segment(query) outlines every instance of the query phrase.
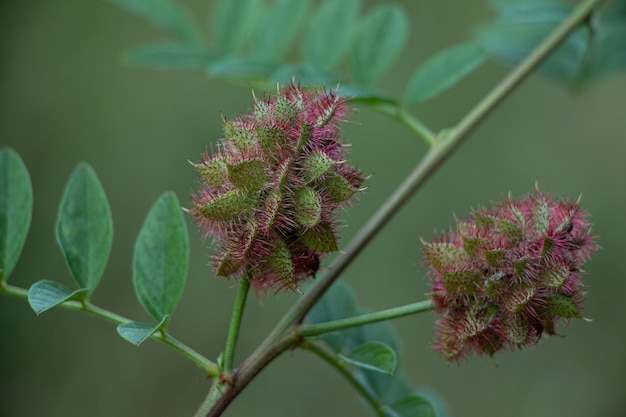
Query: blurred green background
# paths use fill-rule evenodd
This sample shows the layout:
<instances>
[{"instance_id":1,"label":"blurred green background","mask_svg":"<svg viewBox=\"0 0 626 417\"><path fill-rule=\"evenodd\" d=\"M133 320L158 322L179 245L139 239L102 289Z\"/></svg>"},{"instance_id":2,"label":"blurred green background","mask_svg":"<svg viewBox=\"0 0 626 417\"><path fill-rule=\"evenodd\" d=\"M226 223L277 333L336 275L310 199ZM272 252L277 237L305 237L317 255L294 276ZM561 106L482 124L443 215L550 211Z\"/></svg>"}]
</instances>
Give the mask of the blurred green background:
<instances>
[{"instance_id":1,"label":"blurred green background","mask_svg":"<svg viewBox=\"0 0 626 417\"><path fill-rule=\"evenodd\" d=\"M499 354L494 361L473 358L461 366L448 366L431 350L433 314L400 319L393 322L404 341L402 367L416 386L429 386L445 399L454 416L566 417L623 416L626 409L626 309L624 301L626 293L626 73L574 91L541 76L534 76L509 98L444 165L344 274L363 306L380 309L421 300L429 289L420 262L419 232L426 238L452 224L452 212L465 217L470 207L496 200L509 191L518 196L532 190L536 180L544 190L576 198L581 192L603 249L586 267L589 292L584 312L593 322L575 321L561 331L566 337L548 337L530 351ZM53 235L57 208L66 180L79 161L92 163L108 195L116 231L110 262L92 302L140 321L151 321L134 297L130 276L132 245L149 208L163 190L173 190L187 206L197 178L185 159L198 160L207 145L221 137L220 110L227 116L245 113L252 101L249 88L236 87L198 73L152 71L124 66L119 57L124 50L166 37L160 31L102 1L66 0L2 1L0 6L0 144L15 147L31 172L35 199L32 225L23 255L10 281L25 288L39 279L52 279L73 285ZM191 416L211 384L188 361L158 343L148 342L137 349L117 336L113 325L82 314L56 308L37 318L24 300L0 297L0 416ZM288 352L270 365L228 409L225 416L340 416L369 415L345 381L305 351ZM352 158L365 172L374 174L360 202L345 215L343 246L424 153L427 147L402 126L363 107L345 129L345 139L353 144ZM187 288L170 326L172 334L214 359L223 348L234 292L233 283L216 279L207 264L210 251L190 223L192 250ZM486 1L398 0L411 17L411 36L404 55L378 86L399 96L413 68L437 50L471 37L473 28L493 16ZM505 68L490 63L453 90L418 108L416 114L435 130L452 125L507 72ZM236 359L242 360L261 340L298 296L291 293L249 299ZM204 25L211 1L185 0ZM366 9L383 1L366 1Z\"/></svg>"}]
</instances>

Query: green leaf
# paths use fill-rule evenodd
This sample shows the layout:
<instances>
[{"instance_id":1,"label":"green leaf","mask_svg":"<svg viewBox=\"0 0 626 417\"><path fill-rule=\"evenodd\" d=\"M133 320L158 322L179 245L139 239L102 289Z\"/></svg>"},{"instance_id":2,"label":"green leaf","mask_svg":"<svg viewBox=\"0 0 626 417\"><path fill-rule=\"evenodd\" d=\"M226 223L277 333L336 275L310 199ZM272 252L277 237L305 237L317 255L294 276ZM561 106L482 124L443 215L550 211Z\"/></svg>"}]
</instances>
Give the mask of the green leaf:
<instances>
[{"instance_id":1,"label":"green leaf","mask_svg":"<svg viewBox=\"0 0 626 417\"><path fill-rule=\"evenodd\" d=\"M205 50L193 46L171 43L164 43L144 46L133 50L125 54L125 61L130 64L158 69L177 70L206 70L212 61L212 56Z\"/></svg>"},{"instance_id":2,"label":"green leaf","mask_svg":"<svg viewBox=\"0 0 626 417\"><path fill-rule=\"evenodd\" d=\"M189 245L186 225L176 195L171 192L165 192L153 205L135 243L133 263L133 282L136 294L143 307L157 320L161 321L167 316L171 315L182 294L186 278L189 258Z\"/></svg>"},{"instance_id":3,"label":"green leaf","mask_svg":"<svg viewBox=\"0 0 626 417\"><path fill-rule=\"evenodd\" d=\"M477 41L483 49L487 51L492 58L509 63L516 64L528 55L571 11L572 6L545 2L535 2L527 4L519 4L515 2L511 5L503 5L500 9L501 16L496 22L482 28L477 35ZM562 45L554 51L551 55L539 68L541 72L558 79L569 81L580 77L583 72L583 63L589 48L589 32L587 27L581 27L570 35Z\"/></svg>"},{"instance_id":4,"label":"green leaf","mask_svg":"<svg viewBox=\"0 0 626 417\"><path fill-rule=\"evenodd\" d=\"M334 232L332 226L326 223L320 223L314 228L305 230L300 237L301 242L307 247L312 250L323 253L331 253L339 250L337 244L336 237Z\"/></svg>"},{"instance_id":5,"label":"green leaf","mask_svg":"<svg viewBox=\"0 0 626 417\"><path fill-rule=\"evenodd\" d=\"M277 83L283 84L290 83L293 79L302 86L331 86L334 84L338 84L340 80L338 76L331 74L307 64L297 64L293 65L287 65L281 66L269 76L269 83L274 85Z\"/></svg>"},{"instance_id":6,"label":"green leaf","mask_svg":"<svg viewBox=\"0 0 626 417\"><path fill-rule=\"evenodd\" d=\"M253 50L253 57L262 58L270 62L276 61L284 55L289 47L293 43L297 31L305 14L310 7L311 0L301 0L297 1L289 0L275 0L272 7L266 14L262 16L259 25L260 29L256 36L256 40Z\"/></svg>"},{"instance_id":7,"label":"green leaf","mask_svg":"<svg viewBox=\"0 0 626 417\"><path fill-rule=\"evenodd\" d=\"M410 393L396 400L389 405L392 412L390 415L394 417L437 417L437 414L433 406L429 400L420 394L414 393Z\"/></svg>"},{"instance_id":8,"label":"green leaf","mask_svg":"<svg viewBox=\"0 0 626 417\"><path fill-rule=\"evenodd\" d=\"M388 346L381 342L374 341L364 343L346 355L339 355L344 361L361 368L387 374L393 374L396 368L397 362L395 352Z\"/></svg>"},{"instance_id":9,"label":"green leaf","mask_svg":"<svg viewBox=\"0 0 626 417\"><path fill-rule=\"evenodd\" d=\"M360 84L368 85L372 83L386 72L401 53L407 39L409 24L405 12L396 6L383 5L376 8L361 21L354 37L351 56L350 65L356 81Z\"/></svg>"},{"instance_id":10,"label":"green leaf","mask_svg":"<svg viewBox=\"0 0 626 417\"><path fill-rule=\"evenodd\" d=\"M263 79L270 76L274 72L277 67L276 63L271 63L262 58L252 58L228 57L223 59L215 60L209 67L209 75L215 77L231 78L254 79Z\"/></svg>"},{"instance_id":11,"label":"green leaf","mask_svg":"<svg viewBox=\"0 0 626 417\"><path fill-rule=\"evenodd\" d=\"M74 279L80 288L87 288L90 296L95 289L105 269L110 252L113 234L113 229L110 208L104 191L92 167L84 163L80 163L71 176L65 189L59 210L56 227L56 234L57 240L65 256L67 264Z\"/></svg>"},{"instance_id":12,"label":"green leaf","mask_svg":"<svg viewBox=\"0 0 626 417\"><path fill-rule=\"evenodd\" d=\"M175 35L192 44L202 44L200 32L186 10L180 6L173 0L105 0L129 12L146 19L156 26L166 30Z\"/></svg>"},{"instance_id":13,"label":"green leaf","mask_svg":"<svg viewBox=\"0 0 626 417\"><path fill-rule=\"evenodd\" d=\"M405 95L405 105L412 106L434 97L454 85L477 68L483 63L486 55L484 51L477 45L473 43L464 43L444 50L436 54L414 72L409 81Z\"/></svg>"},{"instance_id":14,"label":"green leaf","mask_svg":"<svg viewBox=\"0 0 626 417\"><path fill-rule=\"evenodd\" d=\"M17 263L27 236L31 220L33 201L32 187L28 170L19 155L11 148L5 147L0 150L0 280L8 278Z\"/></svg>"},{"instance_id":15,"label":"green leaf","mask_svg":"<svg viewBox=\"0 0 626 417\"><path fill-rule=\"evenodd\" d=\"M31 307L38 315L50 309L51 308L70 300L83 300L88 294L88 290L84 288L76 290L72 290L57 282L49 280L41 280L32 285L28 291L28 302Z\"/></svg>"},{"instance_id":16,"label":"green leaf","mask_svg":"<svg viewBox=\"0 0 626 417\"><path fill-rule=\"evenodd\" d=\"M343 281L339 280L334 283L311 309L305 319L311 323L319 323L341 319L350 317L356 315L356 305L354 295L351 289ZM337 352L341 351L346 342L348 332L343 331L324 335L323 339Z\"/></svg>"},{"instance_id":17,"label":"green leaf","mask_svg":"<svg viewBox=\"0 0 626 417\"><path fill-rule=\"evenodd\" d=\"M118 325L116 329L118 334L124 339L137 347L157 331L164 326L169 317L166 315L157 325L153 325L139 322L129 322Z\"/></svg>"},{"instance_id":18,"label":"green leaf","mask_svg":"<svg viewBox=\"0 0 626 417\"><path fill-rule=\"evenodd\" d=\"M597 24L594 42L593 57L590 61L589 75L593 80L601 77L626 68L626 16L621 16L613 19L603 19Z\"/></svg>"},{"instance_id":19,"label":"green leaf","mask_svg":"<svg viewBox=\"0 0 626 417\"><path fill-rule=\"evenodd\" d=\"M389 104L396 105L397 101L393 98L385 94L370 88L361 86L357 86L341 84L338 89L338 95L341 96L350 97L352 102L362 102L374 106L380 104Z\"/></svg>"},{"instance_id":20,"label":"green leaf","mask_svg":"<svg viewBox=\"0 0 626 417\"><path fill-rule=\"evenodd\" d=\"M337 65L351 42L356 26L360 4L360 0L326 0L319 9L310 19L309 28L302 42L301 53L305 61L315 67L324 70L330 70Z\"/></svg>"},{"instance_id":21,"label":"green leaf","mask_svg":"<svg viewBox=\"0 0 626 417\"><path fill-rule=\"evenodd\" d=\"M238 51L249 38L255 29L259 14L262 10L263 3L258 0L222 0L217 2L216 8L213 17L212 24L214 32L219 44L219 49L222 54L229 54Z\"/></svg>"}]
</instances>

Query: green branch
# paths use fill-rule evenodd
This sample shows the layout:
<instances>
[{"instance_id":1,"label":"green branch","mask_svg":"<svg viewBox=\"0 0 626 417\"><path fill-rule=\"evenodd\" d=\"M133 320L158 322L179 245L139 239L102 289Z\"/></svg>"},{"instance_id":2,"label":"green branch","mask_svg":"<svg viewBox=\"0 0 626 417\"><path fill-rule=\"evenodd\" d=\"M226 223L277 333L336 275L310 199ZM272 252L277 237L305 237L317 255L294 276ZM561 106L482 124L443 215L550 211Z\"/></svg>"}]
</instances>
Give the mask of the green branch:
<instances>
[{"instance_id":1,"label":"green branch","mask_svg":"<svg viewBox=\"0 0 626 417\"><path fill-rule=\"evenodd\" d=\"M361 315L333 321L321 323L301 325L297 333L303 337L308 337L340 330L348 328L360 326L402 317L432 310L434 306L431 300L426 300L420 302L371 313Z\"/></svg>"},{"instance_id":2,"label":"green branch","mask_svg":"<svg viewBox=\"0 0 626 417\"><path fill-rule=\"evenodd\" d=\"M234 357L234 353L236 346L240 327L250 284L249 278L243 277L240 282L232 313L230 326L224 353L223 367L223 371L227 373L231 372Z\"/></svg>"},{"instance_id":3,"label":"green branch","mask_svg":"<svg viewBox=\"0 0 626 417\"><path fill-rule=\"evenodd\" d=\"M400 122L416 134L426 141L427 144L431 146L435 144L437 135L420 121L403 108L400 107L394 104L387 103L373 104L372 108Z\"/></svg>"},{"instance_id":4,"label":"green branch","mask_svg":"<svg viewBox=\"0 0 626 417\"><path fill-rule=\"evenodd\" d=\"M436 140L424 157L388 199L360 230L345 249L346 253L337 257L322 277L318 278L305 294L296 302L259 347L242 365L234 375L232 386L220 396L214 399L214 404L207 416L219 416L231 402L263 368L282 352L275 347L284 345L294 326L301 321L311 308L360 252L405 203L425 182L436 169L446 160L501 101L512 93L519 84L531 74L533 70L555 50L577 26L585 21L595 8L602 4L605 0L585 0L534 49L532 53L515 68L444 137Z\"/></svg>"},{"instance_id":5,"label":"green branch","mask_svg":"<svg viewBox=\"0 0 626 417\"><path fill-rule=\"evenodd\" d=\"M217 365L199 353L183 343L179 341L167 333L155 332L150 337L165 344L189 359L195 364L206 371L209 376L214 377L219 376L219 369ZM81 301L67 301L56 306L65 309L84 312L118 325L130 322L132 321L125 317L90 303ZM0 292L12 296L28 300L28 292L26 289L3 283L0 287Z\"/></svg>"}]
</instances>

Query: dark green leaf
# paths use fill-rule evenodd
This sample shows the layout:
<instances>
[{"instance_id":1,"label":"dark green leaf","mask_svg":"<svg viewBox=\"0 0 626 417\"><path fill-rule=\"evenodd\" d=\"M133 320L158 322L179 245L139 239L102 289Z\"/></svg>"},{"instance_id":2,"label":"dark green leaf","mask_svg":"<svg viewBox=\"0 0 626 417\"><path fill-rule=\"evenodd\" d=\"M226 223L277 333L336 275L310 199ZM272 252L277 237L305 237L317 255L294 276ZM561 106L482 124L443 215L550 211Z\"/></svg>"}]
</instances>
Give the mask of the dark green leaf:
<instances>
[{"instance_id":1,"label":"dark green leaf","mask_svg":"<svg viewBox=\"0 0 626 417\"><path fill-rule=\"evenodd\" d=\"M217 2L216 8L212 22L214 32L219 44L219 49L222 54L229 54L240 49L253 32L262 10L263 3L258 0L222 0Z\"/></svg>"},{"instance_id":2,"label":"dark green leaf","mask_svg":"<svg viewBox=\"0 0 626 417\"><path fill-rule=\"evenodd\" d=\"M24 163L15 150L5 147L0 150L0 280L8 278L15 266L18 260L28 233L32 214L33 196L31 183L28 171Z\"/></svg>"},{"instance_id":3,"label":"dark green leaf","mask_svg":"<svg viewBox=\"0 0 626 417\"><path fill-rule=\"evenodd\" d=\"M595 34L596 39L593 51L593 59L590 60L590 78L594 79L626 68L626 15L620 20L616 19L606 23L601 21L598 25Z\"/></svg>"},{"instance_id":4,"label":"dark green leaf","mask_svg":"<svg viewBox=\"0 0 626 417\"><path fill-rule=\"evenodd\" d=\"M176 195L170 192L165 192L155 203L151 209L135 243L133 266L133 283L138 299L144 307L156 320L161 321L167 316L171 315L182 294L186 278L189 258L189 245L186 225Z\"/></svg>"},{"instance_id":5,"label":"dark green leaf","mask_svg":"<svg viewBox=\"0 0 626 417\"><path fill-rule=\"evenodd\" d=\"M362 344L348 354L344 355L339 355L344 361L361 368L387 374L392 374L395 372L397 361L395 352L388 346L380 342L373 341Z\"/></svg>"},{"instance_id":6,"label":"dark green leaf","mask_svg":"<svg viewBox=\"0 0 626 417\"><path fill-rule=\"evenodd\" d=\"M428 399L417 393L411 393L398 399L389 405L392 412L390 415L400 417L438 417L433 406Z\"/></svg>"},{"instance_id":7,"label":"dark green leaf","mask_svg":"<svg viewBox=\"0 0 626 417\"><path fill-rule=\"evenodd\" d=\"M163 326L170 317L166 315L157 325L153 325L139 322L129 322L118 325L116 329L118 334L124 339L134 345L138 346L146 340Z\"/></svg>"},{"instance_id":8,"label":"dark green leaf","mask_svg":"<svg viewBox=\"0 0 626 417\"><path fill-rule=\"evenodd\" d=\"M353 292L346 284L341 281L336 281L312 308L306 317L307 321L311 323L319 323L336 320L353 316L356 314L356 306ZM324 340L337 352L341 351L346 341L346 337L349 332L342 331L335 333L331 333L324 336Z\"/></svg>"},{"instance_id":9,"label":"dark green leaf","mask_svg":"<svg viewBox=\"0 0 626 417\"><path fill-rule=\"evenodd\" d=\"M443 50L432 57L414 72L409 81L405 95L405 105L412 106L427 100L439 94L452 86L476 69L485 60L485 53L480 47L473 43L465 43Z\"/></svg>"},{"instance_id":10,"label":"dark green leaf","mask_svg":"<svg viewBox=\"0 0 626 417\"><path fill-rule=\"evenodd\" d=\"M478 33L477 40L481 46L495 59L509 63L516 64L528 55L571 11L571 6L554 4L547 2L536 2L527 4L515 4L502 7L500 11L501 15L498 21L481 29ZM573 80L580 76L583 71L583 61L588 49L588 27L581 27L570 35L566 41L539 67L540 71L559 79L567 81Z\"/></svg>"},{"instance_id":11,"label":"dark green leaf","mask_svg":"<svg viewBox=\"0 0 626 417\"><path fill-rule=\"evenodd\" d=\"M368 85L372 83L386 72L401 53L407 39L409 24L405 12L396 6L383 5L376 8L360 23L354 38L351 56L351 68L356 80L360 84Z\"/></svg>"},{"instance_id":12,"label":"dark green leaf","mask_svg":"<svg viewBox=\"0 0 626 417\"><path fill-rule=\"evenodd\" d=\"M198 29L190 17L186 10L179 5L173 0L105 0L129 12L146 19L156 26L166 30L175 35L180 37L187 42L193 44L201 44L202 40Z\"/></svg>"},{"instance_id":13,"label":"dark green leaf","mask_svg":"<svg viewBox=\"0 0 626 417\"><path fill-rule=\"evenodd\" d=\"M37 282L31 286L28 292L28 302L31 307L38 315L66 301L73 300L80 300L85 298L88 294L88 290L85 288L76 290L72 290L57 282L48 280L43 280Z\"/></svg>"},{"instance_id":14,"label":"dark green leaf","mask_svg":"<svg viewBox=\"0 0 626 417\"><path fill-rule=\"evenodd\" d=\"M103 189L93 169L87 164L81 163L77 167L70 178L64 192L59 210L56 228L56 234L57 240L64 254L69 268L74 279L80 288L87 288L90 295L94 291L105 269L112 244L113 229L110 209Z\"/></svg>"},{"instance_id":15,"label":"dark green leaf","mask_svg":"<svg viewBox=\"0 0 626 417\"><path fill-rule=\"evenodd\" d=\"M284 55L289 47L295 39L296 33L300 26L302 20L310 6L311 0L301 0L297 1L289 0L275 0L273 6L265 15L261 17L259 29L253 49L253 57L262 58L269 61L275 61Z\"/></svg>"},{"instance_id":16,"label":"dark green leaf","mask_svg":"<svg viewBox=\"0 0 626 417\"><path fill-rule=\"evenodd\" d=\"M213 59L209 53L201 48L186 45L169 43L149 45L128 52L125 56L126 63L160 69L193 70L206 70Z\"/></svg>"},{"instance_id":17,"label":"dark green leaf","mask_svg":"<svg viewBox=\"0 0 626 417\"><path fill-rule=\"evenodd\" d=\"M301 53L305 61L315 67L328 71L337 65L350 43L355 29L361 0L326 0L317 12L311 17L308 31L302 43Z\"/></svg>"}]
</instances>

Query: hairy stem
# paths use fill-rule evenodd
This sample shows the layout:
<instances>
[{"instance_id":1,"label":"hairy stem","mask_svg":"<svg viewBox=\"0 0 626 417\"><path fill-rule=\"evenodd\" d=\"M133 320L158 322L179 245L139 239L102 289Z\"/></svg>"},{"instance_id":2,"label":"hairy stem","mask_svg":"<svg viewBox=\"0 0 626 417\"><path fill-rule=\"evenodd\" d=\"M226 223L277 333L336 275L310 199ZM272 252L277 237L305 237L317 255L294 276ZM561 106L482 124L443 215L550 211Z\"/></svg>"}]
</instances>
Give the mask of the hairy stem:
<instances>
[{"instance_id":1,"label":"hairy stem","mask_svg":"<svg viewBox=\"0 0 626 417\"><path fill-rule=\"evenodd\" d=\"M298 332L301 337L308 337L336 331L348 328L360 326L402 317L432 310L434 306L431 300L426 300L415 303L380 311L347 318L328 322L312 324L304 324L299 327Z\"/></svg>"},{"instance_id":2,"label":"hairy stem","mask_svg":"<svg viewBox=\"0 0 626 417\"><path fill-rule=\"evenodd\" d=\"M249 278L243 277L240 282L232 313L230 326L224 353L223 366L223 372L230 373L232 368L234 358L234 354L238 338L239 332L250 284Z\"/></svg>"},{"instance_id":3,"label":"hairy stem","mask_svg":"<svg viewBox=\"0 0 626 417\"><path fill-rule=\"evenodd\" d=\"M219 416L230 403L265 366L286 349L285 344L289 342L293 327L303 320L306 314L336 279L409 198L452 153L503 99L510 95L521 82L530 75L539 64L566 39L568 35L590 15L605 0L585 0L560 24L516 67L485 97L445 136L436 141L415 168L357 234L345 249L345 254L337 257L327 270L292 307L259 347L236 371L230 389L214 400L215 404L207 416Z\"/></svg>"},{"instance_id":4,"label":"hairy stem","mask_svg":"<svg viewBox=\"0 0 626 417\"><path fill-rule=\"evenodd\" d=\"M150 336L153 339L162 342L189 359L199 367L206 371L209 376L214 377L219 376L219 368L216 364L188 346L174 338L168 333L164 332L162 333L157 331ZM115 324L124 324L132 321L125 317L90 303L81 301L67 301L56 306L70 310L82 311ZM8 284L4 284L0 286L0 293L2 293L24 299L28 299L28 290Z\"/></svg>"}]
</instances>

